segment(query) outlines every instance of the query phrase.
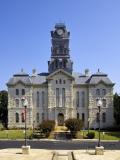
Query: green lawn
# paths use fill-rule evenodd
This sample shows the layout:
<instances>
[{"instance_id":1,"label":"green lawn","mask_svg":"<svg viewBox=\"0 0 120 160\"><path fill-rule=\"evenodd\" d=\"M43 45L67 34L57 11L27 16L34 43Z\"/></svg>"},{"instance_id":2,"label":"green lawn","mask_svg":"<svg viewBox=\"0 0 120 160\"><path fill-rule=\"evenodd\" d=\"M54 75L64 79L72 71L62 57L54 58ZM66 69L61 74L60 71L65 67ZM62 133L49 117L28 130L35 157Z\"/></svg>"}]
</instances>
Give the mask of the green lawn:
<instances>
[{"instance_id":1,"label":"green lawn","mask_svg":"<svg viewBox=\"0 0 120 160\"><path fill-rule=\"evenodd\" d=\"M24 130L2 130L4 131L0 131L0 139L23 139L24 137ZM29 137L31 135L32 131L33 130L27 130L27 137Z\"/></svg>"},{"instance_id":2,"label":"green lawn","mask_svg":"<svg viewBox=\"0 0 120 160\"><path fill-rule=\"evenodd\" d=\"M117 131L111 132L104 132L104 133L103 135L103 131L101 131L100 136L102 140L120 140L120 132L115 132ZM95 139L98 139L98 131L90 130L89 132L94 132L95 134ZM84 135L84 138L88 132L88 131L81 131L80 134L83 135Z\"/></svg>"},{"instance_id":3,"label":"green lawn","mask_svg":"<svg viewBox=\"0 0 120 160\"><path fill-rule=\"evenodd\" d=\"M24 130L2 130L4 131L0 131L0 139L24 139ZM105 132L104 136L102 131L101 133L101 139L104 140L120 140L120 132ZM83 134L84 136L85 137L88 132L88 131L80 131L78 135L78 138L82 138ZM98 139L98 131L90 130L89 132L95 132L95 139ZM28 139L29 137L32 133L32 130L27 130L27 135Z\"/></svg>"}]
</instances>

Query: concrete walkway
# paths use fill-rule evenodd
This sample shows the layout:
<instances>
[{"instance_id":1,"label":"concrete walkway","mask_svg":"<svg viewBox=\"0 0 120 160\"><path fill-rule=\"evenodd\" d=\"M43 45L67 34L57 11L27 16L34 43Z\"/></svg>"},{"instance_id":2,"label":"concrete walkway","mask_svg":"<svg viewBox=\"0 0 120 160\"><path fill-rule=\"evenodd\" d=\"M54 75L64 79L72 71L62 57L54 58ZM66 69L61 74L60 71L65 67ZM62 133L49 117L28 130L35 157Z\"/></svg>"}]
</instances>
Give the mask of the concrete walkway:
<instances>
[{"instance_id":1,"label":"concrete walkway","mask_svg":"<svg viewBox=\"0 0 120 160\"><path fill-rule=\"evenodd\" d=\"M0 160L51 160L53 155L53 152L55 151L50 150L35 149L31 149L31 151L29 155L23 155L22 152L21 148L19 149L4 149L0 150ZM104 152L104 155L97 155L93 154L96 152L93 150L74 150L73 152L76 160L120 160L120 150L118 151L119 150L112 151L114 150L108 150ZM68 150L56 150L59 154L63 154L63 155L69 152Z\"/></svg>"}]
</instances>

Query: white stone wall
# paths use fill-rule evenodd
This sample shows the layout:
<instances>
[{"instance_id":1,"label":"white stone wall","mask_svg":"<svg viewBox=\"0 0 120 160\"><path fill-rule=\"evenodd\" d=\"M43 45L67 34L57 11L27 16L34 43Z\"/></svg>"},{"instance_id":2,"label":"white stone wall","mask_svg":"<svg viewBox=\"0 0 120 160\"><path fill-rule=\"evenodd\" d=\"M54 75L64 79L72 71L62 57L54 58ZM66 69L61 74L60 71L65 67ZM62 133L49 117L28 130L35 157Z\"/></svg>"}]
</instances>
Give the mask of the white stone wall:
<instances>
[{"instance_id":1,"label":"white stone wall","mask_svg":"<svg viewBox=\"0 0 120 160\"><path fill-rule=\"evenodd\" d=\"M48 119L55 120L57 124L58 113L63 113L64 117L64 120L69 118L73 118L77 116L78 112L81 120L82 118L82 114L83 112L85 117L84 126L86 128L88 128L88 119L89 121L89 127L92 128L98 128L98 124L96 121L96 114L98 111L98 109L96 105L96 99L99 98L106 99L106 107L102 107L101 110L101 115L104 111L106 114L106 121L104 124L101 120L101 128L112 126L114 122L113 113L113 91L112 86L107 85L103 83L99 83L98 85L90 85L92 86L84 85L78 85L74 84L74 80L70 77L62 72L58 72L48 79L48 86L47 84L30 86L26 86L22 83L18 83L14 86L9 86L8 89L8 126L9 128L18 127L24 127L24 123L21 122L21 114L24 108L21 105L21 98L23 97L21 94L21 89L25 89L26 94L25 95L28 101L27 116L27 126L29 127L33 127L33 123L34 123L34 127L37 127L42 121L43 115L44 113L44 119ZM56 88L60 88L60 106L56 108ZM62 88L65 88L65 94L66 98L65 103L65 107L62 107ZM103 95L97 96L96 93L96 89L100 89L102 92L102 89L106 89L106 93L103 97ZM81 94L84 90L85 96L85 104L83 108L82 104L81 99ZM15 122L15 113L19 113L20 117L20 122L18 123ZM77 108L76 103L76 92L79 91L79 105ZM20 106L18 107L15 106L15 100L16 98L20 100ZM42 102L42 93L44 90L45 98L45 102L43 106ZM39 92L39 106L37 106L37 92ZM18 88L20 93L17 97L15 90ZM37 122L37 118L36 116L38 112L39 114L39 122ZM59 82L60 78L61 80L61 85ZM56 85L56 79L58 83Z\"/></svg>"},{"instance_id":2,"label":"white stone wall","mask_svg":"<svg viewBox=\"0 0 120 160\"><path fill-rule=\"evenodd\" d=\"M22 85L24 84L18 83L17 85L9 87L8 90L8 96L9 94L8 99L8 126L9 128L18 127L24 127L24 123L22 123L21 119L21 115L23 111L24 113L24 107L22 105L21 100L24 96L21 94L21 90L24 89L25 89L25 94L26 92L25 97L26 97L28 101L27 114L27 125L28 127L32 127L32 117L33 119L32 114L33 110L32 99L32 91L31 87L27 86ZM16 123L15 118L15 113L18 113L19 115L19 123ZM19 107L16 107L16 99L20 100L19 101ZM19 91L19 95L16 95L16 89L20 90Z\"/></svg>"},{"instance_id":3,"label":"white stone wall","mask_svg":"<svg viewBox=\"0 0 120 160\"><path fill-rule=\"evenodd\" d=\"M96 115L98 111L97 103L96 102L97 98L106 99L106 107L102 106L101 109L101 128L110 127L112 126L114 122L113 113L113 94L112 87L104 84L102 83L99 84L94 86L89 87L89 114L90 124L90 128L98 128L98 123L96 121ZM102 113L105 112L106 114L106 121L104 124L102 121ZM96 89L100 89L101 94L99 95L100 96L96 95ZM102 95L102 90L104 89L106 90L106 94L104 95Z\"/></svg>"}]
</instances>

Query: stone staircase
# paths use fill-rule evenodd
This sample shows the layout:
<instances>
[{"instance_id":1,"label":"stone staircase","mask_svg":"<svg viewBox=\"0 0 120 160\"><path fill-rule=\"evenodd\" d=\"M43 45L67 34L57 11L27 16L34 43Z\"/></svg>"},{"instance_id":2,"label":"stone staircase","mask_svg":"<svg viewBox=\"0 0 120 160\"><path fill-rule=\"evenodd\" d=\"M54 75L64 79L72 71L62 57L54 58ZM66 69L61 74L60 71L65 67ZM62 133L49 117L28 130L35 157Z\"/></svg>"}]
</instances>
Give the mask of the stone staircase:
<instances>
[{"instance_id":1,"label":"stone staircase","mask_svg":"<svg viewBox=\"0 0 120 160\"><path fill-rule=\"evenodd\" d=\"M71 135L70 137L70 133L67 128L68 127L62 126L56 126L54 132L53 131L54 137L55 139L59 140L63 140L70 139Z\"/></svg>"}]
</instances>

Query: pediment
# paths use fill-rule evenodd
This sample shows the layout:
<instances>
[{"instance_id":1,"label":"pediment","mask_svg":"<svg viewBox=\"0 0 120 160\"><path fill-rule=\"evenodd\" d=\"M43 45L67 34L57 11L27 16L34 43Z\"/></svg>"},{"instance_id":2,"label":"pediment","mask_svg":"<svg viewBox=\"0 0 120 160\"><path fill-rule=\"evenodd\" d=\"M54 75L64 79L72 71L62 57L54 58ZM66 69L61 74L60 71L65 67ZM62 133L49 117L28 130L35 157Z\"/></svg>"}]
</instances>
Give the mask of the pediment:
<instances>
[{"instance_id":1,"label":"pediment","mask_svg":"<svg viewBox=\"0 0 120 160\"><path fill-rule=\"evenodd\" d=\"M99 80L97 84L101 84L108 85L106 82L101 79L100 82Z\"/></svg>"},{"instance_id":2,"label":"pediment","mask_svg":"<svg viewBox=\"0 0 120 160\"><path fill-rule=\"evenodd\" d=\"M17 84L25 85L25 84L22 80L18 80L14 85L19 85Z\"/></svg>"},{"instance_id":3,"label":"pediment","mask_svg":"<svg viewBox=\"0 0 120 160\"><path fill-rule=\"evenodd\" d=\"M48 76L47 77L46 79L49 79L47 80L51 79L56 75L61 74L66 76L70 79L74 80L74 78L71 74L67 72L62 69L60 69L52 73Z\"/></svg>"}]
</instances>

